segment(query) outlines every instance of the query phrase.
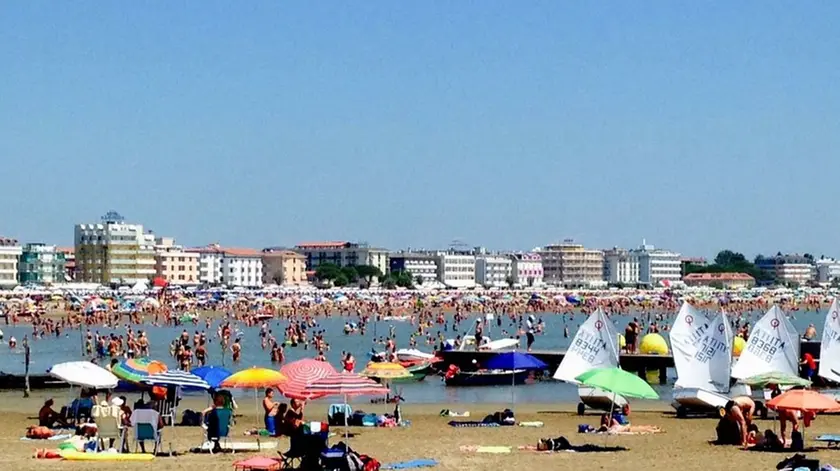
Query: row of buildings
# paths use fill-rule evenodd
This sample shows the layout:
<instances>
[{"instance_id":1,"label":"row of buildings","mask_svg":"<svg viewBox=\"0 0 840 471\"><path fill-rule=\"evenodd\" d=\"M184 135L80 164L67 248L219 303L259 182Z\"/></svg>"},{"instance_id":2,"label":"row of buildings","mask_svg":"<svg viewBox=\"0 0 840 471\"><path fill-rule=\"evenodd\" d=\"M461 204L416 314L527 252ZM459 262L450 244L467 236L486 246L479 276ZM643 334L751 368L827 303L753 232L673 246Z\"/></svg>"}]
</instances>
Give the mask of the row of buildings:
<instances>
[{"instance_id":1,"label":"row of buildings","mask_svg":"<svg viewBox=\"0 0 840 471\"><path fill-rule=\"evenodd\" d=\"M739 275L685 276L687 264L702 265L706 260L685 258L679 253L654 247L644 242L636 249L615 248L604 250L589 248L570 240L518 253L492 253L482 248L391 252L368 244L342 241L301 243L292 248L272 247L263 249L233 248L213 244L203 247L184 247L175 243L175 238L157 236L140 224L128 223L117 213L109 212L97 223L76 225L72 249L42 244L19 244L17 240L0 238L0 288L23 284L49 284L67 281L91 282L105 284L132 284L159 279L174 285L216 285L256 287L272 284L299 286L311 283L318 266L328 263L341 267L366 265L375 266L383 273L406 272L420 285L456 288L485 287L527 287L554 286L572 288L599 288L609 286L657 286L684 281L688 285L718 283L728 286L749 286L756 281ZM757 256L755 265L780 283L829 283L840 279L840 262L830 259L778 254L772 257Z\"/></svg>"}]
</instances>

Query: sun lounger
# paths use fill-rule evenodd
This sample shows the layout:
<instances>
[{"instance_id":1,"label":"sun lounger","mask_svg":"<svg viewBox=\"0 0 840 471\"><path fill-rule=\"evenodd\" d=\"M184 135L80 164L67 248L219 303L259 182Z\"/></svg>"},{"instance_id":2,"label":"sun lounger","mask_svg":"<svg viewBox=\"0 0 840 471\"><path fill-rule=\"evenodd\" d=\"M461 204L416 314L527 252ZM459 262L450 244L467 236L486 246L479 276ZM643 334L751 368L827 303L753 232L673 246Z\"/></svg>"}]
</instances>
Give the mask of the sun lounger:
<instances>
[{"instance_id":1,"label":"sun lounger","mask_svg":"<svg viewBox=\"0 0 840 471\"><path fill-rule=\"evenodd\" d=\"M449 426L461 428L474 428L497 427L501 427L501 425L497 423L490 423L478 421L452 421L448 422Z\"/></svg>"}]
</instances>

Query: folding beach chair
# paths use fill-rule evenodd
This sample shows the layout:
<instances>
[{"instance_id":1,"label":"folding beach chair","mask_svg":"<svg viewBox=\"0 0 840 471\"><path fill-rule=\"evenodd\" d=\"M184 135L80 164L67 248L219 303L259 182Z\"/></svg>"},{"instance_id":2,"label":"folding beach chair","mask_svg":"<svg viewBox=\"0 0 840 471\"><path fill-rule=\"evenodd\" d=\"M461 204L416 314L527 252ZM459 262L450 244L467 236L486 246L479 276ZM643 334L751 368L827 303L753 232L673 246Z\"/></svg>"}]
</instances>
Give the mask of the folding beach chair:
<instances>
[{"instance_id":1,"label":"folding beach chair","mask_svg":"<svg viewBox=\"0 0 840 471\"><path fill-rule=\"evenodd\" d=\"M122 411L118 406L110 405L106 402L92 407L92 415L97 427L97 435L98 449L101 451L111 447L106 444L106 440L114 440L118 451L122 453L125 449L127 432L121 421L122 415Z\"/></svg>"},{"instance_id":2,"label":"folding beach chair","mask_svg":"<svg viewBox=\"0 0 840 471\"><path fill-rule=\"evenodd\" d=\"M320 465L321 455L328 447L328 429L314 433L308 433L303 430L295 434L290 437L290 449L284 453L279 453L280 455L283 469L314 470L320 470Z\"/></svg>"},{"instance_id":3,"label":"folding beach chair","mask_svg":"<svg viewBox=\"0 0 840 471\"><path fill-rule=\"evenodd\" d=\"M134 451L137 452L138 447L146 441L151 439L154 443L154 449L153 454L157 455L161 444L161 435L158 426L161 417L157 411L150 409L141 409L134 411L131 418L131 422L134 429L135 448Z\"/></svg>"},{"instance_id":4,"label":"folding beach chair","mask_svg":"<svg viewBox=\"0 0 840 471\"><path fill-rule=\"evenodd\" d=\"M210 454L223 450L222 443L229 439L230 427L232 420L232 410L223 408L215 408L206 416L207 428L207 433L206 435L207 441L214 445L210 448Z\"/></svg>"}]
</instances>

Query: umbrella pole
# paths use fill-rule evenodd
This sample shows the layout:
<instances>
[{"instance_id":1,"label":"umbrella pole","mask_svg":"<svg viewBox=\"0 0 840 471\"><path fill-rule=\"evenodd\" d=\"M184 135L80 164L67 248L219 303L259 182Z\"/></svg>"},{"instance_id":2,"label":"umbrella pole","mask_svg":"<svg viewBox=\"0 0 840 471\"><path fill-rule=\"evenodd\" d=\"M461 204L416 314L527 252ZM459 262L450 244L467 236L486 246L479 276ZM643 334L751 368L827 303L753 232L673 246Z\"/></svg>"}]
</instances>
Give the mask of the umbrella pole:
<instances>
[{"instance_id":1,"label":"umbrella pole","mask_svg":"<svg viewBox=\"0 0 840 471\"><path fill-rule=\"evenodd\" d=\"M512 372L511 394L511 409L513 412L515 401L515 376L516 372L515 368Z\"/></svg>"}]
</instances>

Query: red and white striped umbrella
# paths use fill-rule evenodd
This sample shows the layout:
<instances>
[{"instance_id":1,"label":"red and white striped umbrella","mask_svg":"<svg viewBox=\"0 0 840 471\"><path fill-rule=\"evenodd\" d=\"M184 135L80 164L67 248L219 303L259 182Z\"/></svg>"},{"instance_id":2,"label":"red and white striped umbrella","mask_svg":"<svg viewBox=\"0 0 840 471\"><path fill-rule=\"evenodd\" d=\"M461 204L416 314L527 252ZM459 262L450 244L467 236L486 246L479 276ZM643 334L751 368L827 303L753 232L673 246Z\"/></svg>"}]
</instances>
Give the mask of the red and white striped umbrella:
<instances>
[{"instance_id":1,"label":"red and white striped umbrella","mask_svg":"<svg viewBox=\"0 0 840 471\"><path fill-rule=\"evenodd\" d=\"M307 387L318 380L337 373L333 366L326 362L320 361L313 359L302 359L284 365L279 371L289 379L282 386L282 391L285 396L290 398L307 400L322 397L321 395L312 395L306 392Z\"/></svg>"},{"instance_id":2,"label":"red and white striped umbrella","mask_svg":"<svg viewBox=\"0 0 840 471\"><path fill-rule=\"evenodd\" d=\"M315 397L321 397L338 395L347 397L367 395L379 396L388 394L389 389L372 380L353 373L345 372L331 374L312 383L305 389L306 393L311 394Z\"/></svg>"}]
</instances>

